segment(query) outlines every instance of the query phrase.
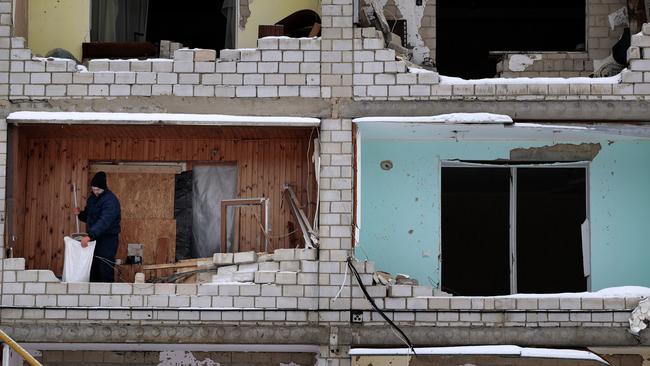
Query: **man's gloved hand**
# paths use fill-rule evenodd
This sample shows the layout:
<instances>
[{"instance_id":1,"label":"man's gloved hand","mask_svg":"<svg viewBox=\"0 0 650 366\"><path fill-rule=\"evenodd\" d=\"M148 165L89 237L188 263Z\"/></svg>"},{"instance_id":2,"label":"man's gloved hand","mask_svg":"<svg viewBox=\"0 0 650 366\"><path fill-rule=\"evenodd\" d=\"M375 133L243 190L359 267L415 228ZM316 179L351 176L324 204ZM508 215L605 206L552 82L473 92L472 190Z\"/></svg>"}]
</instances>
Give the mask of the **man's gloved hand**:
<instances>
[{"instance_id":1,"label":"man's gloved hand","mask_svg":"<svg viewBox=\"0 0 650 366\"><path fill-rule=\"evenodd\" d=\"M80 244L81 242L81 246L84 248L88 247L88 244L91 240L92 239L88 236L86 236L82 238Z\"/></svg>"}]
</instances>

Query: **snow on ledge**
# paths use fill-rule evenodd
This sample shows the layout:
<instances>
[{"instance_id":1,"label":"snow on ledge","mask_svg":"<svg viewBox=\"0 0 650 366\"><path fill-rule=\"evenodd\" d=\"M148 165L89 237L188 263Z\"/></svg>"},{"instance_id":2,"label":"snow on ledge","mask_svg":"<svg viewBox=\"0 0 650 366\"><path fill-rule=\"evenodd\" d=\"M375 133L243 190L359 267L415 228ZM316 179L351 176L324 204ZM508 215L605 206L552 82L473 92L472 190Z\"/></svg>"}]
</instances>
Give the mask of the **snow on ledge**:
<instances>
[{"instance_id":1,"label":"snow on ledge","mask_svg":"<svg viewBox=\"0 0 650 366\"><path fill-rule=\"evenodd\" d=\"M537 77L533 78L527 77L472 79L468 80L456 77L452 77L440 75L440 84L462 85L511 84L526 84L530 85L535 84L541 84L545 85L552 84L617 84L621 82L621 73L610 77L588 78L590 77L572 77L568 78L556 77ZM408 71L413 72L411 68Z\"/></svg>"},{"instance_id":2,"label":"snow on ledge","mask_svg":"<svg viewBox=\"0 0 650 366\"><path fill-rule=\"evenodd\" d=\"M228 126L276 126L309 127L320 125L320 120L316 118L292 117L275 117L241 116L210 114L187 114L165 113L123 113L75 112L48 112L21 111L11 113L6 120L11 123L60 123L75 124L84 123L107 124L158 124L181 125Z\"/></svg>"},{"instance_id":3,"label":"snow on ledge","mask_svg":"<svg viewBox=\"0 0 650 366\"><path fill-rule=\"evenodd\" d=\"M369 117L357 118L353 120L354 123L377 122L395 122L418 123L447 123L470 124L512 124L513 122L512 118L508 115L485 113L451 113L432 116L417 116L405 117L401 116L387 117Z\"/></svg>"},{"instance_id":4,"label":"snow on ledge","mask_svg":"<svg viewBox=\"0 0 650 366\"><path fill-rule=\"evenodd\" d=\"M495 296L501 298L606 298L617 297L621 298L650 297L650 288L639 286L623 286L619 287L615 287L607 288L594 292L568 293L533 294L517 294L501 296Z\"/></svg>"},{"instance_id":5,"label":"snow on ledge","mask_svg":"<svg viewBox=\"0 0 650 366\"><path fill-rule=\"evenodd\" d=\"M610 364L594 353L586 351L565 349L531 348L526 348L513 345L498 345L496 346L474 346L440 347L415 348L415 352L418 356L427 355L436 355L447 356L451 355L466 356L505 356L509 357L518 356L524 358L544 358L594 361L607 365ZM388 349L372 348L355 348L350 350L350 356L384 355L414 355L409 348L392 348Z\"/></svg>"}]
</instances>

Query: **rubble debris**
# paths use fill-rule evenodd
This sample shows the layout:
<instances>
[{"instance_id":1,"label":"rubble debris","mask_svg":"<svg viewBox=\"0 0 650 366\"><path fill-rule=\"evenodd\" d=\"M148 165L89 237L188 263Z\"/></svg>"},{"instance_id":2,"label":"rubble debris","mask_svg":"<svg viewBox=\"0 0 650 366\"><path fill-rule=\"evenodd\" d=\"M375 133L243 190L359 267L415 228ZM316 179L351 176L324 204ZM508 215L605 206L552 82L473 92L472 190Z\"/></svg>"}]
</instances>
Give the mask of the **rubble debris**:
<instances>
[{"instance_id":1,"label":"rubble debris","mask_svg":"<svg viewBox=\"0 0 650 366\"><path fill-rule=\"evenodd\" d=\"M375 284L387 285L391 285L395 282L391 274L386 272L381 271L377 271L373 273L373 280Z\"/></svg>"},{"instance_id":2,"label":"rubble debris","mask_svg":"<svg viewBox=\"0 0 650 366\"><path fill-rule=\"evenodd\" d=\"M300 206L296 195L292 188L288 185L286 183L283 189L283 193L288 193L288 199L290 204L291 210L299 225L302 233L305 244L305 248L309 249L318 248L318 244L319 240L318 235L313 229L307 217L303 211L299 206Z\"/></svg>"},{"instance_id":3,"label":"rubble debris","mask_svg":"<svg viewBox=\"0 0 650 366\"><path fill-rule=\"evenodd\" d=\"M419 284L417 279L411 279L409 275L403 274L397 274L397 275L395 279L395 284L398 285L405 285L418 286Z\"/></svg>"},{"instance_id":4,"label":"rubble debris","mask_svg":"<svg viewBox=\"0 0 650 366\"><path fill-rule=\"evenodd\" d=\"M650 323L650 298L645 298L639 302L639 304L632 312L631 316L629 320L630 327L629 331L634 335L638 335L643 330L647 328Z\"/></svg>"}]
</instances>

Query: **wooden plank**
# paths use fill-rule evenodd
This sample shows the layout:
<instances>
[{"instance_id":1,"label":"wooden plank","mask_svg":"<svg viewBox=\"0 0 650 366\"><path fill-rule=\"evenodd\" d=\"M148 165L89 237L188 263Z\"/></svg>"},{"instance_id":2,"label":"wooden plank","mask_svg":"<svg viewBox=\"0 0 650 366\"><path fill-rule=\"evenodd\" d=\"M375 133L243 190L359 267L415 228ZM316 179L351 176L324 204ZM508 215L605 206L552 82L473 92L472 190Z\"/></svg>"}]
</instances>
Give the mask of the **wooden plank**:
<instances>
[{"instance_id":1,"label":"wooden plank","mask_svg":"<svg viewBox=\"0 0 650 366\"><path fill-rule=\"evenodd\" d=\"M144 256L143 260L144 264L165 263L172 263L175 259L175 247L170 243L175 243L176 237L176 222L172 219L122 219L122 231L120 235L117 255L116 257L125 260L127 253L127 247L129 243L139 243L144 245ZM159 243L164 245L159 251L158 247Z\"/></svg>"}]
</instances>

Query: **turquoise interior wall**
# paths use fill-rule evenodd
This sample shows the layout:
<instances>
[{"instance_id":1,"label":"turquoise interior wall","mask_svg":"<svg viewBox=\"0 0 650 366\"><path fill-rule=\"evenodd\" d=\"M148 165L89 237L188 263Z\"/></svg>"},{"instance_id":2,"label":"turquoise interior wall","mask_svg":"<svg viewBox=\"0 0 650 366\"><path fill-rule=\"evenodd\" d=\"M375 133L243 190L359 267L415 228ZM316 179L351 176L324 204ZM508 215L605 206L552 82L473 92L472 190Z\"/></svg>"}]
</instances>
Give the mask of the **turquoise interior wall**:
<instances>
[{"instance_id":1,"label":"turquoise interior wall","mask_svg":"<svg viewBox=\"0 0 650 366\"><path fill-rule=\"evenodd\" d=\"M507 159L512 148L552 145L552 142L464 142L442 141L362 140L360 169L361 179L361 207L360 236L356 251L357 258L375 261L377 269L393 273L406 273L419 280L421 284L438 285L440 281L440 165L442 160L456 159L471 160ZM623 141L612 143L601 141L601 150L589 167L589 186L592 245L592 291L612 286L633 285L650 286L650 265L646 264L650 256L650 141ZM381 160L391 160L394 168L387 172L380 168Z\"/></svg>"}]
</instances>

